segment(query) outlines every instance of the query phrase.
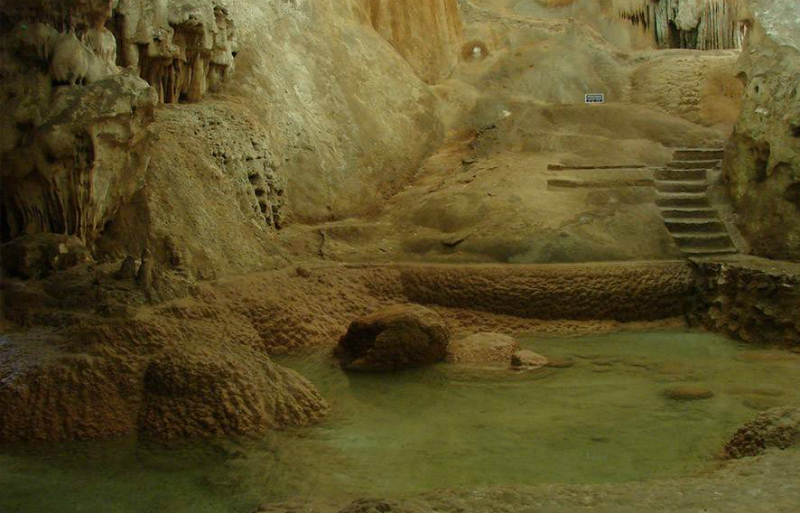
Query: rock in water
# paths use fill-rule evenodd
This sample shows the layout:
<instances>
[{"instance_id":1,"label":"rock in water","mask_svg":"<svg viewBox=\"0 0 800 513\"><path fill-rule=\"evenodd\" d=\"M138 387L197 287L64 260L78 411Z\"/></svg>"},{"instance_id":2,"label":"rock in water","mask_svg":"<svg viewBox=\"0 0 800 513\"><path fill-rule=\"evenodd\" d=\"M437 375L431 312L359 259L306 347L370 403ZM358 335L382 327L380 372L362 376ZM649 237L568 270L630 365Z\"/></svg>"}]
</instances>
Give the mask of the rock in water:
<instances>
[{"instance_id":1,"label":"rock in water","mask_svg":"<svg viewBox=\"0 0 800 513\"><path fill-rule=\"evenodd\" d=\"M312 384L296 372L277 365L266 356L248 348L231 346L222 351L215 347L194 347L169 350L155 358L145 372L142 405L138 420L139 433L160 439L260 433L272 428L307 425L327 412L327 404Z\"/></svg>"},{"instance_id":2,"label":"rock in water","mask_svg":"<svg viewBox=\"0 0 800 513\"><path fill-rule=\"evenodd\" d=\"M511 367L515 369L526 370L538 369L547 365L548 363L548 358L529 350L522 350L522 351L515 352L511 358Z\"/></svg>"},{"instance_id":3,"label":"rock in water","mask_svg":"<svg viewBox=\"0 0 800 513\"><path fill-rule=\"evenodd\" d=\"M712 391L702 387L692 386L680 386L666 389L663 393L666 398L678 401L687 401L707 399L711 398L715 395Z\"/></svg>"},{"instance_id":4,"label":"rock in water","mask_svg":"<svg viewBox=\"0 0 800 513\"><path fill-rule=\"evenodd\" d=\"M800 408L784 406L767 410L758 414L754 419L738 430L725 447L725 457L730 458L739 458L761 454L768 448L776 448L785 449L800 443Z\"/></svg>"},{"instance_id":5,"label":"rock in water","mask_svg":"<svg viewBox=\"0 0 800 513\"><path fill-rule=\"evenodd\" d=\"M344 369L354 371L380 372L400 370L441 361L446 356L450 335L449 330L442 319L436 312L418 305L394 305L378 311L352 322L346 334L341 338L335 351L336 355Z\"/></svg>"},{"instance_id":6,"label":"rock in water","mask_svg":"<svg viewBox=\"0 0 800 513\"><path fill-rule=\"evenodd\" d=\"M520 347L518 341L511 337L504 334L485 332L474 334L464 338L454 341L449 344L446 360L452 363L489 363L496 362L505 364Z\"/></svg>"}]
</instances>

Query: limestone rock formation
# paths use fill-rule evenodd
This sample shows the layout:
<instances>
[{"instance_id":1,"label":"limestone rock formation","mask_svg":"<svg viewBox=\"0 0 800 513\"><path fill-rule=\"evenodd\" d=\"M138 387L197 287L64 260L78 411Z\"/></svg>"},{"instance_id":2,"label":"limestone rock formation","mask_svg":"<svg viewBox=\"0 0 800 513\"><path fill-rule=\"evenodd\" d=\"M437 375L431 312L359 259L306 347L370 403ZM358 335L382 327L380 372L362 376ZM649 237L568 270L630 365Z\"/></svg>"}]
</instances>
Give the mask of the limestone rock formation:
<instances>
[{"instance_id":1,"label":"limestone rock formation","mask_svg":"<svg viewBox=\"0 0 800 513\"><path fill-rule=\"evenodd\" d=\"M462 23L457 0L429 0L423 3L416 0L360 0L363 4L372 26L404 57L415 71L426 83L435 84L448 77L458 61L462 34Z\"/></svg>"},{"instance_id":2,"label":"limestone rock formation","mask_svg":"<svg viewBox=\"0 0 800 513\"><path fill-rule=\"evenodd\" d=\"M529 350L523 350L514 353L510 360L511 367L518 370L531 370L547 366L548 362L548 358Z\"/></svg>"},{"instance_id":3,"label":"limestone rock formation","mask_svg":"<svg viewBox=\"0 0 800 513\"><path fill-rule=\"evenodd\" d=\"M210 90L214 90L233 70L234 56L238 49L234 33L234 24L223 2L216 0L161 0L154 2L147 0L119 0L119 7L115 13L120 29L121 65L134 67L157 90L160 102L172 104L181 100L198 101Z\"/></svg>"},{"instance_id":4,"label":"limestone rock formation","mask_svg":"<svg viewBox=\"0 0 800 513\"><path fill-rule=\"evenodd\" d=\"M51 273L91 261L91 255L81 240L76 237L46 233L34 235L24 235L0 247L0 261L3 271L6 275L20 277L26 279L45 277Z\"/></svg>"},{"instance_id":5,"label":"limestone rock formation","mask_svg":"<svg viewBox=\"0 0 800 513\"><path fill-rule=\"evenodd\" d=\"M145 371L142 404L138 419L138 432L160 439L232 434L254 434L272 428L306 425L318 419L327 409L327 404L311 384L295 372L275 365L265 355L258 355L244 348L230 348L223 351L194 347L170 351L156 357Z\"/></svg>"},{"instance_id":6,"label":"limestone rock formation","mask_svg":"<svg viewBox=\"0 0 800 513\"><path fill-rule=\"evenodd\" d=\"M729 143L723 165L729 193L736 208L739 228L750 243L755 254L770 258L800 261L800 87L800 23L796 17L797 3L791 0L753 0L751 4L751 28L740 60L741 76L746 83L741 114Z\"/></svg>"},{"instance_id":7,"label":"limestone rock formation","mask_svg":"<svg viewBox=\"0 0 800 513\"><path fill-rule=\"evenodd\" d=\"M395 371L441 361L446 355L450 334L449 329L439 315L431 310L418 305L400 305L387 307L352 322L347 332L339 341L335 353L344 369L354 371L378 372Z\"/></svg>"},{"instance_id":8,"label":"limestone rock formation","mask_svg":"<svg viewBox=\"0 0 800 513\"><path fill-rule=\"evenodd\" d=\"M761 412L751 421L737 431L725 447L725 455L729 458L739 458L758 455L770 448L786 449L800 443L800 409L793 407L778 407Z\"/></svg>"},{"instance_id":9,"label":"limestone rock formation","mask_svg":"<svg viewBox=\"0 0 800 513\"><path fill-rule=\"evenodd\" d=\"M519 342L512 337L499 333L483 332L470 335L450 342L447 353L446 361L453 363L469 363L473 364L492 363L507 363L513 354L519 350Z\"/></svg>"},{"instance_id":10,"label":"limestone rock formation","mask_svg":"<svg viewBox=\"0 0 800 513\"><path fill-rule=\"evenodd\" d=\"M660 48L688 48L701 50L735 48L740 47L743 35L742 27L739 22L740 14L746 5L744 0L613 0L613 5L619 15L644 28L654 39Z\"/></svg>"},{"instance_id":11,"label":"limestone rock formation","mask_svg":"<svg viewBox=\"0 0 800 513\"><path fill-rule=\"evenodd\" d=\"M131 197L141 185L148 159L140 153L145 129L152 120L156 99L154 93L143 80L127 72L113 75L85 86L52 87L49 79L41 73L34 71L2 82L2 125L3 143L0 149L0 178L4 184L0 197L2 204L2 238L8 240L23 235L49 232L75 235L88 243L96 239L124 200Z\"/></svg>"},{"instance_id":12,"label":"limestone rock formation","mask_svg":"<svg viewBox=\"0 0 800 513\"><path fill-rule=\"evenodd\" d=\"M697 292L689 318L693 323L747 342L792 347L800 346L800 265L774 262L759 258L751 257L732 262L696 262Z\"/></svg>"}]
</instances>

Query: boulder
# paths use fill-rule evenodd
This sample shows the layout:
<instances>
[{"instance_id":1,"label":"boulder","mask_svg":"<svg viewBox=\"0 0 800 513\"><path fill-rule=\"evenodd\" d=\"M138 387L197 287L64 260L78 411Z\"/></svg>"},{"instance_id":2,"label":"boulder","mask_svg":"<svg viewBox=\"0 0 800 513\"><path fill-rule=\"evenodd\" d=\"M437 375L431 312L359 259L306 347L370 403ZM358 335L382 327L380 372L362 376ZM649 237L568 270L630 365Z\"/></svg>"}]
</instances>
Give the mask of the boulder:
<instances>
[{"instance_id":1,"label":"boulder","mask_svg":"<svg viewBox=\"0 0 800 513\"><path fill-rule=\"evenodd\" d=\"M453 363L507 363L512 355L520 349L519 342L510 336L497 333L484 332L474 334L450 343L447 352L446 361Z\"/></svg>"},{"instance_id":2,"label":"boulder","mask_svg":"<svg viewBox=\"0 0 800 513\"><path fill-rule=\"evenodd\" d=\"M442 361L447 353L450 334L448 327L436 312L418 305L394 305L365 316L352 322L347 332L339 341L335 354L344 369L354 371L380 372L395 371Z\"/></svg>"},{"instance_id":3,"label":"boulder","mask_svg":"<svg viewBox=\"0 0 800 513\"><path fill-rule=\"evenodd\" d=\"M548 363L548 358L529 350L522 350L513 354L511 358L511 367L515 369L526 370L538 369L547 365Z\"/></svg>"},{"instance_id":4,"label":"boulder","mask_svg":"<svg viewBox=\"0 0 800 513\"><path fill-rule=\"evenodd\" d=\"M751 421L738 430L727 444L724 451L727 458L739 458L761 454L768 448L774 448L785 449L800 443L800 408L784 406L770 409L760 413Z\"/></svg>"}]
</instances>

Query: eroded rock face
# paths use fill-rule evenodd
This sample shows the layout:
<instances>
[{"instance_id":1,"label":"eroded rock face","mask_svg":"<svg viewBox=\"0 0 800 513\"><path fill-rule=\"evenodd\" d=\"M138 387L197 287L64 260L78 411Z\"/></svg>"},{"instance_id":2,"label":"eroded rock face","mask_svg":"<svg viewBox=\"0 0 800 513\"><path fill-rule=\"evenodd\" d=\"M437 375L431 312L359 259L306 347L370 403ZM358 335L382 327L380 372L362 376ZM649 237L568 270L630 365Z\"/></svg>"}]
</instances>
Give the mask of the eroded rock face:
<instances>
[{"instance_id":1,"label":"eroded rock face","mask_svg":"<svg viewBox=\"0 0 800 513\"><path fill-rule=\"evenodd\" d=\"M475 334L450 342L448 349L446 360L452 363L469 363L473 364L492 363L500 363L507 364L514 353L519 350L519 342L512 337L498 333L483 332Z\"/></svg>"},{"instance_id":2,"label":"eroded rock face","mask_svg":"<svg viewBox=\"0 0 800 513\"><path fill-rule=\"evenodd\" d=\"M187 349L168 351L154 359L145 372L144 383L143 405L138 418L138 428L141 433L161 439L231 434L254 434L272 428L306 425L319 418L327 409L327 404L312 385L296 372L276 366L267 357L242 348L220 351L194 347Z\"/></svg>"},{"instance_id":3,"label":"eroded rock face","mask_svg":"<svg viewBox=\"0 0 800 513\"><path fill-rule=\"evenodd\" d=\"M0 123L0 177L3 181L1 240L7 241L21 235L52 232L77 236L91 246L120 208L142 188L149 160L143 145L157 102L198 101L232 70L236 45L228 12L214 0L160 0L155 2L135 0L34 0L30 2L3 2L0 17L4 32L0 39L1 64L0 107L4 114Z\"/></svg>"},{"instance_id":4,"label":"eroded rock face","mask_svg":"<svg viewBox=\"0 0 800 513\"><path fill-rule=\"evenodd\" d=\"M729 193L736 207L740 230L751 245L753 253L770 258L800 261L800 90L797 86L800 82L800 28L796 15L797 3L791 0L754 0L752 4L752 25L740 60L741 76L746 82L741 114L729 143L723 165Z\"/></svg>"},{"instance_id":5,"label":"eroded rock face","mask_svg":"<svg viewBox=\"0 0 800 513\"><path fill-rule=\"evenodd\" d=\"M696 264L698 279L697 292L689 319L694 323L748 342L793 347L800 346L800 272L798 264L780 264L757 258L751 258L735 262L700 262Z\"/></svg>"},{"instance_id":6,"label":"eroded rock face","mask_svg":"<svg viewBox=\"0 0 800 513\"><path fill-rule=\"evenodd\" d=\"M426 83L435 84L448 77L458 61L462 34L462 23L457 0L430 0L423 2L416 0L360 0L363 4L372 26L399 52Z\"/></svg>"},{"instance_id":7,"label":"eroded rock face","mask_svg":"<svg viewBox=\"0 0 800 513\"><path fill-rule=\"evenodd\" d=\"M2 122L3 144L0 150L2 188L2 239L9 240L21 235L51 232L74 235L88 242L96 239L106 223L117 211L121 201L131 197L141 185L148 160L140 154L145 129L152 120L156 97L145 81L129 73L116 74L84 86L53 87L46 75L33 71L26 75L3 81L1 86L3 115Z\"/></svg>"},{"instance_id":8,"label":"eroded rock face","mask_svg":"<svg viewBox=\"0 0 800 513\"><path fill-rule=\"evenodd\" d=\"M729 458L739 458L759 455L769 448L786 449L800 443L800 409L788 406L769 409L760 413L754 419L738 430L725 447L725 455Z\"/></svg>"},{"instance_id":9,"label":"eroded rock face","mask_svg":"<svg viewBox=\"0 0 800 513\"><path fill-rule=\"evenodd\" d=\"M352 322L346 334L339 341L335 353L344 369L354 371L377 372L395 371L441 361L446 356L450 333L448 327L437 313L418 305L395 305L383 309Z\"/></svg>"}]
</instances>

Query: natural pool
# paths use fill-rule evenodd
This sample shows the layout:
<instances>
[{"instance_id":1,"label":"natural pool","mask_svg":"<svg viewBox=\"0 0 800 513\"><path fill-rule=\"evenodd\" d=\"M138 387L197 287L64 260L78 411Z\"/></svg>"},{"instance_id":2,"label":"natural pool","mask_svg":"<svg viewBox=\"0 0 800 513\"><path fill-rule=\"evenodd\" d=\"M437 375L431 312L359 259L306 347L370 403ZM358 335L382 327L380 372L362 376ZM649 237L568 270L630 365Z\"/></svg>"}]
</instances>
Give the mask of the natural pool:
<instances>
[{"instance_id":1,"label":"natural pool","mask_svg":"<svg viewBox=\"0 0 800 513\"><path fill-rule=\"evenodd\" d=\"M325 352L279 359L311 379L331 403L332 413L320 426L271 434L259 440L220 440L166 447L129 440L55 445L32 444L0 447L0 512L251 512L259 503L296 497L352 495L389 496L451 486L612 482L674 477L714 469L714 457L732 433L759 410L783 404L800 404L800 354L748 347L708 333L676 332L623 333L602 336L524 340L523 346L572 366L521 373L441 365L392 375L345 375ZM684 402L665 398L664 390L677 386L703 387L715 393L711 399Z\"/></svg>"}]
</instances>

